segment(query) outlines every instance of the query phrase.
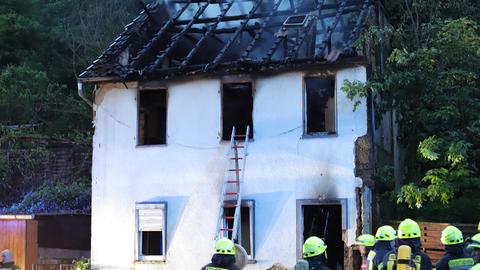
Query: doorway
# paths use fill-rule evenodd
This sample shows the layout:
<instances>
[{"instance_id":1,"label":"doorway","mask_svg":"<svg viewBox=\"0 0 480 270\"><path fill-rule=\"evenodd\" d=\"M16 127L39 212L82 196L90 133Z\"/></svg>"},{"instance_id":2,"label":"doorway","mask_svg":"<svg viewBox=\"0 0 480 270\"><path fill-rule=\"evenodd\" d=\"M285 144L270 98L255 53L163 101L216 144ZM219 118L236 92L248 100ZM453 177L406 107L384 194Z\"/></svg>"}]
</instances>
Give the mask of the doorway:
<instances>
[{"instance_id":1,"label":"doorway","mask_svg":"<svg viewBox=\"0 0 480 270\"><path fill-rule=\"evenodd\" d=\"M300 214L300 225L298 237L301 249L304 241L311 236L317 236L324 240L327 246L327 250L326 254L328 267L333 270L344 268L344 243L342 237L343 220L342 213L342 203L326 203L324 204L317 201L317 203L312 203L304 202L300 204Z\"/></svg>"}]
</instances>

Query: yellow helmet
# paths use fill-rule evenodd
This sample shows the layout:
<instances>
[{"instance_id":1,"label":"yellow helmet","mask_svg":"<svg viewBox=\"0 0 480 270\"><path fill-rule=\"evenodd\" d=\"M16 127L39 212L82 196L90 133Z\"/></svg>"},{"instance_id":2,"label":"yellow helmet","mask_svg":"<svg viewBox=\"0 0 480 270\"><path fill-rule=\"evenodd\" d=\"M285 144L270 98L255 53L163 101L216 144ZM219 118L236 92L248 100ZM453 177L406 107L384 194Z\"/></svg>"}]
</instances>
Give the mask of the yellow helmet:
<instances>
[{"instance_id":1,"label":"yellow helmet","mask_svg":"<svg viewBox=\"0 0 480 270\"><path fill-rule=\"evenodd\" d=\"M468 244L468 248L475 248L480 249L480 233L479 233L475 235L471 238L471 241L469 245Z\"/></svg>"},{"instance_id":2,"label":"yellow helmet","mask_svg":"<svg viewBox=\"0 0 480 270\"><path fill-rule=\"evenodd\" d=\"M327 247L322 239L319 238L315 236L310 236L305 242L303 246L303 257L306 258L317 256L324 253L326 251Z\"/></svg>"},{"instance_id":3,"label":"yellow helmet","mask_svg":"<svg viewBox=\"0 0 480 270\"><path fill-rule=\"evenodd\" d=\"M420 238L421 236L421 231L419 226L416 222L412 220L407 218L399 224L398 231L398 238L403 239Z\"/></svg>"},{"instance_id":4,"label":"yellow helmet","mask_svg":"<svg viewBox=\"0 0 480 270\"><path fill-rule=\"evenodd\" d=\"M464 241L462 232L457 228L453 226L447 226L442 232L440 241L441 239L442 244L447 245L453 245L463 243Z\"/></svg>"},{"instance_id":5,"label":"yellow helmet","mask_svg":"<svg viewBox=\"0 0 480 270\"><path fill-rule=\"evenodd\" d=\"M360 245L368 247L372 247L375 245L376 241L374 236L369 234L362 234L357 238L356 243L358 245Z\"/></svg>"},{"instance_id":6,"label":"yellow helmet","mask_svg":"<svg viewBox=\"0 0 480 270\"><path fill-rule=\"evenodd\" d=\"M478 226L477 230L478 229L479 232L480 230L480 222L479 222Z\"/></svg>"},{"instance_id":7,"label":"yellow helmet","mask_svg":"<svg viewBox=\"0 0 480 270\"><path fill-rule=\"evenodd\" d=\"M217 241L215 245L215 254L234 255L235 255L236 251L236 249L235 245L233 241L227 238L222 238L218 240Z\"/></svg>"},{"instance_id":8,"label":"yellow helmet","mask_svg":"<svg viewBox=\"0 0 480 270\"><path fill-rule=\"evenodd\" d=\"M376 232L375 237L377 241L391 241L396 239L397 238L396 234L397 234L394 228L388 225L384 225L384 226L379 227Z\"/></svg>"}]
</instances>

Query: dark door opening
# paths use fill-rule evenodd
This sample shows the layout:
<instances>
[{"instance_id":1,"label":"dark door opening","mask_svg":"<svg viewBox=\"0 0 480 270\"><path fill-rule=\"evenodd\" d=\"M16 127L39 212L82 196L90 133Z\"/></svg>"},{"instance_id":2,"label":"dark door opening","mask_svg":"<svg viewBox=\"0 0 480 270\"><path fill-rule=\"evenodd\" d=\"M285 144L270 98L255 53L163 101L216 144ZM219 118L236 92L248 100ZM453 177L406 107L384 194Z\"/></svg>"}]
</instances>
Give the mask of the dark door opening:
<instances>
[{"instance_id":1,"label":"dark door opening","mask_svg":"<svg viewBox=\"0 0 480 270\"><path fill-rule=\"evenodd\" d=\"M342 208L340 204L331 204L327 205L302 205L303 223L303 241L311 236L316 236L322 238L325 242L327 246L327 264L331 270L344 268L344 243L342 239Z\"/></svg>"},{"instance_id":2,"label":"dark door opening","mask_svg":"<svg viewBox=\"0 0 480 270\"><path fill-rule=\"evenodd\" d=\"M250 126L249 139L253 138L253 123L252 119L253 101L252 83L227 83L223 84L222 107L223 124L222 129L222 139L230 141L232 128L235 126L236 130L236 135L245 135L247 126Z\"/></svg>"}]
</instances>

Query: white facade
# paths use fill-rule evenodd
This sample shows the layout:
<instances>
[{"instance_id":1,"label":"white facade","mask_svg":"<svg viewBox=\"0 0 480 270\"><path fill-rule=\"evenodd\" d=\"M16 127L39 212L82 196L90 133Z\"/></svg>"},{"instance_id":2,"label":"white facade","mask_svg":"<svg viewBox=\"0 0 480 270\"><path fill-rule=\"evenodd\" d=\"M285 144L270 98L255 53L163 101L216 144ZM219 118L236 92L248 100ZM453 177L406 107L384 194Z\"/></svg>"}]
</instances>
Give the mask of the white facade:
<instances>
[{"instance_id":1,"label":"white facade","mask_svg":"<svg viewBox=\"0 0 480 270\"><path fill-rule=\"evenodd\" d=\"M221 141L222 117L221 112L221 79L210 78L171 82L167 83L168 95L167 145L149 146L137 146L137 88L132 83L127 90L123 84L100 84L96 94L95 134L93 139L92 260L95 267L109 269L157 269L182 270L199 269L210 261L218 216L219 198L225 166L228 143ZM355 67L336 71L337 135L312 138L303 138L304 105L303 100L303 72L295 72L256 78L253 109L254 141L250 142L242 198L255 201L255 263L247 265L246 270L266 269L277 262L289 267L294 266L297 256L297 199L347 199L347 217L346 239L347 245L353 244L356 233L358 213L355 188L363 186L361 180L354 176L355 159L354 148L355 139L367 133L367 110L365 101L353 112L353 102L347 99L340 88L344 79L366 81L365 67ZM167 202L167 253L165 262L135 262L135 202Z\"/></svg>"}]
</instances>

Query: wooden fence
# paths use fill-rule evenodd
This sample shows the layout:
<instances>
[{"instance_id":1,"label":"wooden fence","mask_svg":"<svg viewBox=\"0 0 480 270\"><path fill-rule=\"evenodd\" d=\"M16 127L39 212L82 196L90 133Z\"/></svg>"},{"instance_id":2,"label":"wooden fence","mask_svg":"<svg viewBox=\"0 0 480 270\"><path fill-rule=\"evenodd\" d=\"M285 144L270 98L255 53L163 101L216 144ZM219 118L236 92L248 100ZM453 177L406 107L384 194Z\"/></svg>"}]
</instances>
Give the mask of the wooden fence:
<instances>
[{"instance_id":1,"label":"wooden fence","mask_svg":"<svg viewBox=\"0 0 480 270\"><path fill-rule=\"evenodd\" d=\"M474 235L478 233L477 228L477 224L458 224L440 223L420 222L419 225L422 231L422 235L421 239L422 243L422 249L431 259L434 264L444 255L445 251L444 247L440 240L442 230L448 226L451 225L455 226L460 229L463 233L465 239ZM398 227L399 221L391 221L386 224L390 224L396 228Z\"/></svg>"}]
</instances>

